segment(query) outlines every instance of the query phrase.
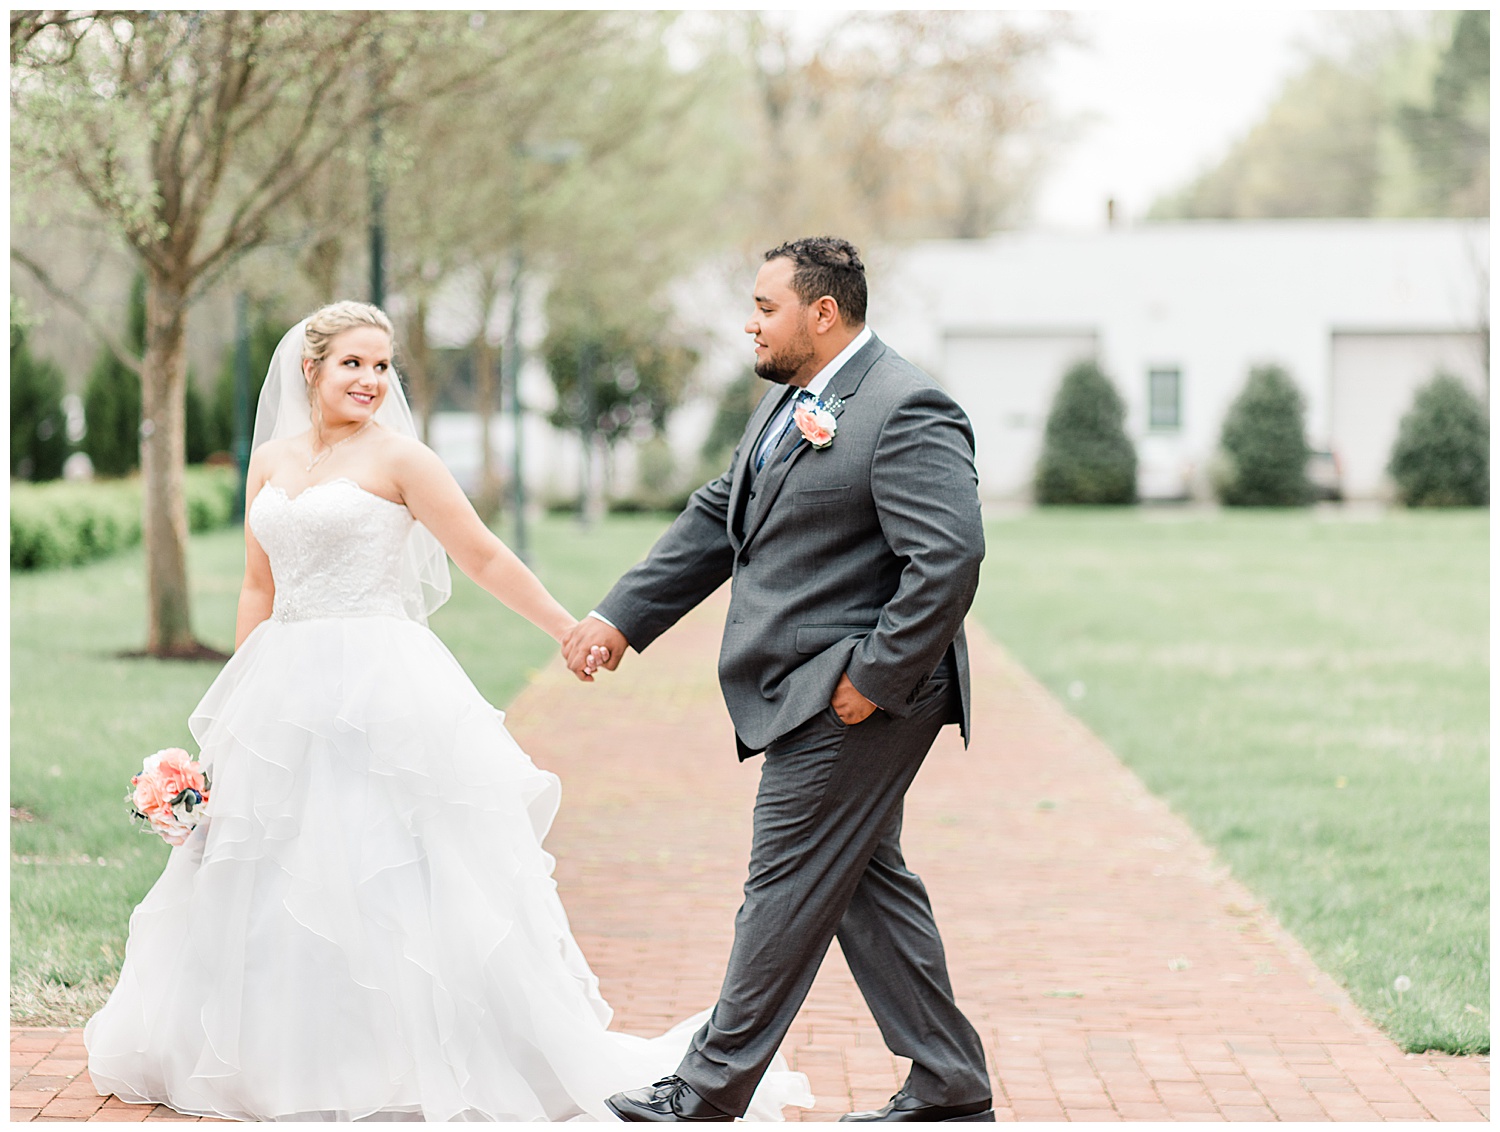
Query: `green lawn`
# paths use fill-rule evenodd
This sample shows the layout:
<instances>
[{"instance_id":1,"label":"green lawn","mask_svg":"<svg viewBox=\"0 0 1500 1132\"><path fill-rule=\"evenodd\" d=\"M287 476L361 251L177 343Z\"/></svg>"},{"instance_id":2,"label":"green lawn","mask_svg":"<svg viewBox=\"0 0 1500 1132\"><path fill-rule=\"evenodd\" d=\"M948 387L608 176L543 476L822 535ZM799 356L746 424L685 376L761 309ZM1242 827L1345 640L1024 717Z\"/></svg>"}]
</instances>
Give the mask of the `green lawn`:
<instances>
[{"instance_id":1,"label":"green lawn","mask_svg":"<svg viewBox=\"0 0 1500 1132\"><path fill-rule=\"evenodd\" d=\"M1476 1052L1489 1047L1488 513L1396 513L1371 521L1297 513L1084 512L1041 511L987 526L988 553L976 611L988 629L1208 841L1360 1005L1405 1048ZM1399 995L1393 985L1403 975L1412 986Z\"/></svg>"},{"instance_id":2,"label":"green lawn","mask_svg":"<svg viewBox=\"0 0 1500 1132\"><path fill-rule=\"evenodd\" d=\"M142 551L138 549L76 569L11 575L12 716L11 806L22 810L22 820L12 820L11 1018L36 1024L79 1024L103 1001L121 962L129 912L161 871L168 847L127 823L124 798L130 776L147 753L173 744L193 750L186 717L219 670L214 664L119 659L119 653L140 648L144 641L145 584ZM435 629L489 700L502 707L555 652L554 643L454 571L454 597L432 620ZM659 517L617 518L589 533L567 519L547 519L534 531L536 569L557 596L578 615L584 613L622 570L642 556L665 524ZM229 651L243 559L243 539L237 529L193 537L190 554L195 623L202 639Z\"/></svg>"}]
</instances>

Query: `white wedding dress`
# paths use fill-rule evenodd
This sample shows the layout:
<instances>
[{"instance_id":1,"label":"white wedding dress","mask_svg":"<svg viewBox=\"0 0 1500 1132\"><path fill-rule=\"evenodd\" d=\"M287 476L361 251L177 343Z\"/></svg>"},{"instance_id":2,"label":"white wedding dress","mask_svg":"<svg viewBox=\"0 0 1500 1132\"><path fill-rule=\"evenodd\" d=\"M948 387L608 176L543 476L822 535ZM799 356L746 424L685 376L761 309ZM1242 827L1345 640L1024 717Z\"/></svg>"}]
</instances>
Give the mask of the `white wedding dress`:
<instances>
[{"instance_id":1,"label":"white wedding dress","mask_svg":"<svg viewBox=\"0 0 1500 1132\"><path fill-rule=\"evenodd\" d=\"M129 1102L162 1102L183 1113L255 1120L613 1120L603 1098L672 1073L706 1012L651 1040L606 1030L611 1014L570 931L541 842L559 805L559 779L533 765L439 639L404 613L399 594L400 553L414 521L405 508L344 479L318 484L291 498L273 485L260 490L250 510L251 527L270 558L276 585L274 615L254 630L205 694L189 723L213 778L207 820L171 855L162 875L131 917L125 963L115 990L84 1031L94 1085ZM812 1105L807 1079L778 1062L761 1084L748 1118L780 1119L782 1104Z\"/></svg>"}]
</instances>

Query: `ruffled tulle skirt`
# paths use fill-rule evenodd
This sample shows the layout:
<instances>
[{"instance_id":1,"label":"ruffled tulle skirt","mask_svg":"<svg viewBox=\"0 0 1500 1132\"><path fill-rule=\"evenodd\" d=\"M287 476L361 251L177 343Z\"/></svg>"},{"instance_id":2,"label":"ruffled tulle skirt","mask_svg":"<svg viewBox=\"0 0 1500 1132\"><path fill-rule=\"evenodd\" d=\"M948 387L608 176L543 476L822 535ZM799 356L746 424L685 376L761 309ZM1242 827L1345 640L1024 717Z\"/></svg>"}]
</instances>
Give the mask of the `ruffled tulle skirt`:
<instances>
[{"instance_id":1,"label":"ruffled tulle skirt","mask_svg":"<svg viewBox=\"0 0 1500 1132\"><path fill-rule=\"evenodd\" d=\"M614 1119L603 1098L672 1072L707 1012L652 1040L606 1030L611 1014L571 933L542 843L560 801L557 777L534 766L440 641L422 625L388 616L262 623L227 664L191 717L191 729L213 778L209 818L170 857L162 875L134 913L119 984L84 1032L94 1086L130 1102L160 1102L184 1113L256 1120L519 1120ZM806 1078L776 1065L763 1082L748 1117L779 1120L782 1104L811 1105Z\"/></svg>"}]
</instances>

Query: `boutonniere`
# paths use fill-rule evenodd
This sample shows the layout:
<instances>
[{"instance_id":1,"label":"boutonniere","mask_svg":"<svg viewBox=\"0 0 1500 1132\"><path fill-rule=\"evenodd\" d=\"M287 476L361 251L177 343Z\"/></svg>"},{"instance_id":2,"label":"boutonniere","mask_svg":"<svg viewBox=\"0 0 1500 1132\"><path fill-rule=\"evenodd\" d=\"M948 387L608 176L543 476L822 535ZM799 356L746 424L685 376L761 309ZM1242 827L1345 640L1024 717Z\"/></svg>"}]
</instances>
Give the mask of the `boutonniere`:
<instances>
[{"instance_id":1,"label":"boutonniere","mask_svg":"<svg viewBox=\"0 0 1500 1132\"><path fill-rule=\"evenodd\" d=\"M803 438L815 449L830 447L835 437L837 428L836 412L844 403L839 397L827 403L815 398L811 402L803 401L795 407L793 415L794 421Z\"/></svg>"}]
</instances>

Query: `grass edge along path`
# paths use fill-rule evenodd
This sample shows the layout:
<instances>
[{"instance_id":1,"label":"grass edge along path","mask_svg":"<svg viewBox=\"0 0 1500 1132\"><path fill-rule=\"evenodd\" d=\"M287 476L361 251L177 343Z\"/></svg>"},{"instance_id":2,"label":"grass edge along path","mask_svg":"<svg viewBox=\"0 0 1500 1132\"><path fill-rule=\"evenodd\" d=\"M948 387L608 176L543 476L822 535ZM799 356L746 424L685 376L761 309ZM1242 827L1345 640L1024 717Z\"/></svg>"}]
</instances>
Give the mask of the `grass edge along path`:
<instances>
[{"instance_id":1,"label":"grass edge along path","mask_svg":"<svg viewBox=\"0 0 1500 1132\"><path fill-rule=\"evenodd\" d=\"M1406 1050L1488 1051L1488 512L1392 513L1367 522L1318 513L1151 512L1142 511L1040 511L987 524L988 552L976 613L992 634L1210 844L1367 1014Z\"/></svg>"}]
</instances>

